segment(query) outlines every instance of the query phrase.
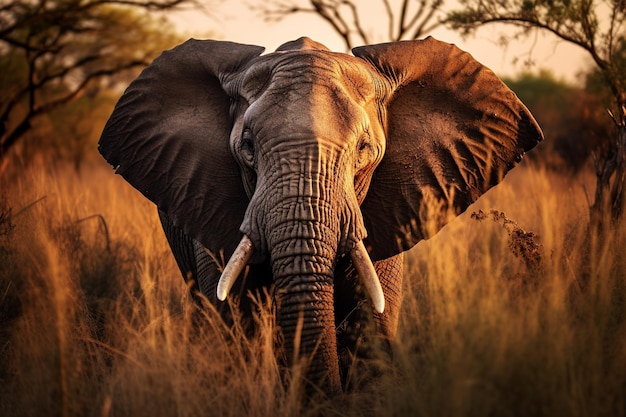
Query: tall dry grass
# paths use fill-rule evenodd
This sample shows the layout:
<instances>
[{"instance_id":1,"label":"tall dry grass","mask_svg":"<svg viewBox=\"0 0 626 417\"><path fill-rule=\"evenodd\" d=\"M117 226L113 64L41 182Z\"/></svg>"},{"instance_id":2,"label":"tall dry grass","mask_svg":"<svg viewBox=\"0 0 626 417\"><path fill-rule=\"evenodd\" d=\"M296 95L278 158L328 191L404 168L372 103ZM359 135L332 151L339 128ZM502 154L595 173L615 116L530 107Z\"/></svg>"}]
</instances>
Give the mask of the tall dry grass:
<instances>
[{"instance_id":1,"label":"tall dry grass","mask_svg":"<svg viewBox=\"0 0 626 417\"><path fill-rule=\"evenodd\" d=\"M381 373L340 398L304 404L297 369L291 374L290 383L283 384L272 350L274 328L270 306L260 297L257 320L260 331L249 339L239 327L226 329L209 306L199 310L190 299L163 236L154 207L108 169L94 168L78 175L70 169L33 167L10 183L2 184L5 204L0 213L0 287L0 413L7 416L279 416L312 415L536 416L626 416L626 294L625 227L586 240L587 208L582 178L570 179L536 168L521 167L432 240L418 244L406 258L405 300L392 364L376 364ZM482 209L481 221L470 214Z\"/></svg>"}]
</instances>

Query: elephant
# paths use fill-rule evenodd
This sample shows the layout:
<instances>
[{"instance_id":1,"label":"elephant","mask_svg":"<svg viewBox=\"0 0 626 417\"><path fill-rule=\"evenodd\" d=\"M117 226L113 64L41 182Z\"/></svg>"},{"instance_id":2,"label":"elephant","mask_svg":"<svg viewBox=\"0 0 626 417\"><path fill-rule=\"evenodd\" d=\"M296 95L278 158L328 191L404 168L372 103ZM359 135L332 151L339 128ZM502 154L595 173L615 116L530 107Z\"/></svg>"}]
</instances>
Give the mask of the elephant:
<instances>
[{"instance_id":1,"label":"elephant","mask_svg":"<svg viewBox=\"0 0 626 417\"><path fill-rule=\"evenodd\" d=\"M359 329L373 328L372 334L390 346L397 331L402 295L403 253L420 241L431 237L497 183L543 138L543 132L527 107L492 71L454 45L431 38L358 46L350 54L334 52L314 40L304 37L284 44L268 54L263 47L218 40L189 40L161 54L127 87L103 129L98 149L115 171L156 205L165 234L183 277L193 282L197 291L222 311L226 297L232 294L243 314L250 314L249 292L267 289L273 302L279 336L275 351L287 370L296 360L307 359L306 383L330 395L344 392L346 381L346 351L354 352Z\"/></svg>"}]
</instances>

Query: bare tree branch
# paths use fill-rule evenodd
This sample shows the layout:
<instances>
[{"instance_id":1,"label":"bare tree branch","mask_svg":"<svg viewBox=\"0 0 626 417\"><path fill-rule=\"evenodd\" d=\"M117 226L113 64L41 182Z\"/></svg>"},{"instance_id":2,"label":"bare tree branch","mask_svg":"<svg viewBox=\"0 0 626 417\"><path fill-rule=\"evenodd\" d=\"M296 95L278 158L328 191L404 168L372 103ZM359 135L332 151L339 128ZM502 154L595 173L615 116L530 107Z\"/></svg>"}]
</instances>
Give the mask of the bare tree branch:
<instances>
[{"instance_id":1,"label":"bare tree branch","mask_svg":"<svg viewBox=\"0 0 626 417\"><path fill-rule=\"evenodd\" d=\"M356 30L359 36L365 44L369 43L369 38L366 32L362 26L362 21L359 16L358 9L354 4L348 1L342 2L350 9L353 17L352 23Z\"/></svg>"},{"instance_id":2,"label":"bare tree branch","mask_svg":"<svg viewBox=\"0 0 626 417\"><path fill-rule=\"evenodd\" d=\"M388 0L383 0L383 2L388 18L388 32L387 36L389 40L393 39L394 37L393 33L394 31L394 20L395 20L392 6L391 5Z\"/></svg>"},{"instance_id":3,"label":"bare tree branch","mask_svg":"<svg viewBox=\"0 0 626 417\"><path fill-rule=\"evenodd\" d=\"M429 8L424 7L424 10L428 10L427 14L421 19L421 23L418 25L413 33L410 37L412 39L417 39L425 34L430 32L442 24L442 22L436 18L436 15L439 11L443 4L443 0L438 1L434 1Z\"/></svg>"},{"instance_id":4,"label":"bare tree branch","mask_svg":"<svg viewBox=\"0 0 626 417\"><path fill-rule=\"evenodd\" d=\"M58 108L67 105L81 96L85 89L97 81L124 73L131 69L147 65L151 58L161 51L178 43L180 39L164 28L153 26L147 12L197 6L197 0L60 0L53 2L45 0L16 0L0 7L0 61L13 66L15 70L0 79L0 93L3 97L0 116L0 161L8 152L33 126L33 120Z\"/></svg>"},{"instance_id":5,"label":"bare tree branch","mask_svg":"<svg viewBox=\"0 0 626 417\"><path fill-rule=\"evenodd\" d=\"M383 25L385 34L388 41L396 41L404 39L416 39L423 36L441 24L437 17L441 11L443 4L443 0L403 0L399 7L394 5L388 0L371 1L366 3L355 0L280 0L267 2L253 8L261 13L267 20L281 20L291 15L305 13L314 14L329 24L334 31L342 40L348 50L360 44L368 44L373 37L373 33L365 28ZM384 10L385 22L381 18L380 13L376 14L367 13L376 8ZM307 6L302 5L307 2Z\"/></svg>"},{"instance_id":6,"label":"bare tree branch","mask_svg":"<svg viewBox=\"0 0 626 417\"><path fill-rule=\"evenodd\" d=\"M401 39L405 30L406 30L405 23L407 16L406 16L409 0L403 0L401 10L400 18L398 24L398 32L396 36L395 40ZM420 16L424 8L420 7L414 17L416 19Z\"/></svg>"}]
</instances>

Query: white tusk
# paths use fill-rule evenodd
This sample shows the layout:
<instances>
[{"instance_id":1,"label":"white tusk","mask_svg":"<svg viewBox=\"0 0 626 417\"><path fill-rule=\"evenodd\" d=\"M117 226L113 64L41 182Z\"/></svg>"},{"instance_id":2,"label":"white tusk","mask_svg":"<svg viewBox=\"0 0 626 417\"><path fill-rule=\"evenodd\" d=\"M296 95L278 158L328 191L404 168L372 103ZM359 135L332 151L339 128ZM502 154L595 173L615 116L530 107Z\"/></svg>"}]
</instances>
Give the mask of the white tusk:
<instances>
[{"instance_id":1,"label":"white tusk","mask_svg":"<svg viewBox=\"0 0 626 417\"><path fill-rule=\"evenodd\" d=\"M383 291L375 269L362 241L358 241L350 253L352 261L364 285L366 290L370 297L375 310L379 313L383 313L385 305L385 301Z\"/></svg>"},{"instance_id":2,"label":"white tusk","mask_svg":"<svg viewBox=\"0 0 626 417\"><path fill-rule=\"evenodd\" d=\"M220 301L224 301L233 285L243 269L244 269L253 254L254 250L251 240L245 235L244 235L228 262L224 268L217 286L217 297Z\"/></svg>"}]
</instances>

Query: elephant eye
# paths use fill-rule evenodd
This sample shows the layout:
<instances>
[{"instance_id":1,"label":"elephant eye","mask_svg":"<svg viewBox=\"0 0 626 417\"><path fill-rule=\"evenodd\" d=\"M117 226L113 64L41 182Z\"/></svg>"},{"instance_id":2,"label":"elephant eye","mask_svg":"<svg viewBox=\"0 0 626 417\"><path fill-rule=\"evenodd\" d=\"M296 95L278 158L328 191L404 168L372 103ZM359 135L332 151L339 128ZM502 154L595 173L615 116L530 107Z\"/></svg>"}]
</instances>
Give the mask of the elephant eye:
<instances>
[{"instance_id":1,"label":"elephant eye","mask_svg":"<svg viewBox=\"0 0 626 417\"><path fill-rule=\"evenodd\" d=\"M242 144L242 147L250 151L254 151L254 144L252 132L248 129L247 128L243 131L241 140Z\"/></svg>"},{"instance_id":2,"label":"elephant eye","mask_svg":"<svg viewBox=\"0 0 626 417\"><path fill-rule=\"evenodd\" d=\"M254 136L250 129L246 128L243 132L241 138L241 153L243 160L248 166L252 167L254 164L255 147L254 140Z\"/></svg>"},{"instance_id":3,"label":"elephant eye","mask_svg":"<svg viewBox=\"0 0 626 417\"><path fill-rule=\"evenodd\" d=\"M366 135L363 136L359 142L357 146L357 152L355 168L358 170L365 166L371 161L373 152L372 147L369 141L369 137Z\"/></svg>"}]
</instances>

